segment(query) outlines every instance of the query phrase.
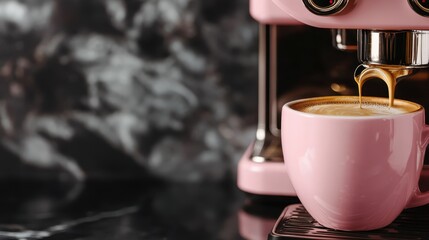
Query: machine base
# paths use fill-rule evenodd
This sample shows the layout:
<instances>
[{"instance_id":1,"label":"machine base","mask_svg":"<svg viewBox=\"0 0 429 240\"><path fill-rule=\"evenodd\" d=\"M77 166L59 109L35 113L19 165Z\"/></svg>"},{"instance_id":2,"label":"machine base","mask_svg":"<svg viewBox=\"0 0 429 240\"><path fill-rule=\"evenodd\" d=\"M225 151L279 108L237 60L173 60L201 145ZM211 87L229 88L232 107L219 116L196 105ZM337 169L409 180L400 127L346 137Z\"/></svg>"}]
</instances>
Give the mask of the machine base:
<instances>
[{"instance_id":1,"label":"machine base","mask_svg":"<svg viewBox=\"0 0 429 240\"><path fill-rule=\"evenodd\" d=\"M251 194L258 195L281 196L297 196L287 174L285 166L283 162L267 162L259 163L255 162L250 159L253 143L246 151L238 164L237 183L238 187L243 191Z\"/></svg>"},{"instance_id":2,"label":"machine base","mask_svg":"<svg viewBox=\"0 0 429 240\"><path fill-rule=\"evenodd\" d=\"M283 196L283 203L272 203L268 204L257 202L251 201L247 201L242 207L238 213L239 232L241 237L245 239L258 240L267 240L267 236L271 231L277 220L279 215L280 215L285 207L289 205L299 203L298 197L289 197Z\"/></svg>"},{"instance_id":3,"label":"machine base","mask_svg":"<svg viewBox=\"0 0 429 240\"><path fill-rule=\"evenodd\" d=\"M276 222L276 218L261 218L250 214L244 211L240 211L238 215L239 223L239 228L240 236L244 238L244 239L265 240L267 239L267 235L270 231Z\"/></svg>"}]
</instances>

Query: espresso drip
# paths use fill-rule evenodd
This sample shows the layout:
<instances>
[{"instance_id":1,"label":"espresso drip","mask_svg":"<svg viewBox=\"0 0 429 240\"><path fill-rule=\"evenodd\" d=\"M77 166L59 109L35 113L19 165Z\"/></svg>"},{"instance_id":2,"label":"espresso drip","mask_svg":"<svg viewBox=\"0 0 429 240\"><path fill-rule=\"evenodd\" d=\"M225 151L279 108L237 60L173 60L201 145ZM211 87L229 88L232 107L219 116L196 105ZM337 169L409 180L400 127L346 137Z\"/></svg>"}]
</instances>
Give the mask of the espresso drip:
<instances>
[{"instance_id":1,"label":"espresso drip","mask_svg":"<svg viewBox=\"0 0 429 240\"><path fill-rule=\"evenodd\" d=\"M377 78L383 80L386 84L388 88L389 107L393 107L394 103L394 98L395 90L397 79L403 76L409 75L412 71L401 66L395 67L397 66L378 66L370 65L367 67L358 74L355 72L354 79L358 85L359 97L360 106L362 106L362 88L364 83L370 79ZM358 69L363 66L362 64Z\"/></svg>"}]
</instances>

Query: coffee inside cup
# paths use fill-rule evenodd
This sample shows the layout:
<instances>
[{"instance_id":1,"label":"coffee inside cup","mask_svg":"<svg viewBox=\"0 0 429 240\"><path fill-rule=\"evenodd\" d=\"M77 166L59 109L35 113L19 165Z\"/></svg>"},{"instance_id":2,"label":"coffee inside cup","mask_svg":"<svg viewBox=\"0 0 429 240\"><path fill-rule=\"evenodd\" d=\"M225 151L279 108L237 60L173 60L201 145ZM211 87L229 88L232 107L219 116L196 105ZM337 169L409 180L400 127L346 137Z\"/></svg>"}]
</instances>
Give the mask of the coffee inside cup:
<instances>
[{"instance_id":1,"label":"coffee inside cup","mask_svg":"<svg viewBox=\"0 0 429 240\"><path fill-rule=\"evenodd\" d=\"M363 97L361 106L357 96L329 96L327 97L318 97L300 101L291 105L291 108L302 112L322 115L341 116L375 116L390 115L403 114L417 111L423 108L419 105L405 100L395 99L395 105L389 107L389 99L377 97Z\"/></svg>"}]
</instances>

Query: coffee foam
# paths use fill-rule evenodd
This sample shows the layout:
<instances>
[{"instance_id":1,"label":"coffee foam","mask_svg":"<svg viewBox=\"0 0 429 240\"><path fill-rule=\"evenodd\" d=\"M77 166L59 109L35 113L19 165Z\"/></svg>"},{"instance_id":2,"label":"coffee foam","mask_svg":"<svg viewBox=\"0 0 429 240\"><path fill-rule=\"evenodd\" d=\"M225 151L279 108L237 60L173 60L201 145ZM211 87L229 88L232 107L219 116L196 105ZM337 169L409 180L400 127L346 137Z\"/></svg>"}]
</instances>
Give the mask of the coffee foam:
<instances>
[{"instance_id":1,"label":"coffee foam","mask_svg":"<svg viewBox=\"0 0 429 240\"><path fill-rule=\"evenodd\" d=\"M341 116L372 116L395 115L418 111L421 107L420 105L407 101L396 99L393 106L389 108L389 99L385 98L371 97L363 97L362 101L362 105L360 105L358 97L350 96L334 96L330 97L323 97L308 99L292 105L291 108L303 112L322 115Z\"/></svg>"}]
</instances>

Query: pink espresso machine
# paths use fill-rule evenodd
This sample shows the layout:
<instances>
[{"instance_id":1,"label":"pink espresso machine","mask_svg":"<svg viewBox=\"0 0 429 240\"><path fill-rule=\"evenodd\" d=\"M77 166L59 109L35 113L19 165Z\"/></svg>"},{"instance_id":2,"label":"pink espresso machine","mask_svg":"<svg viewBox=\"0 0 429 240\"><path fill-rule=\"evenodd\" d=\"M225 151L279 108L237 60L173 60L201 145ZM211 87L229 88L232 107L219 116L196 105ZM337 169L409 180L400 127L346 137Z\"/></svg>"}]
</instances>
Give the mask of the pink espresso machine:
<instances>
[{"instance_id":1,"label":"pink espresso machine","mask_svg":"<svg viewBox=\"0 0 429 240\"><path fill-rule=\"evenodd\" d=\"M412 69L414 80L397 87L396 96L420 103L427 108L428 76L427 67L429 63L429 1L422 0L255 0L250 0L250 13L260 23L259 58L259 116L255 142L248 149L240 161L238 167L238 188L253 195L274 196L294 196L295 192L286 174L281 151L279 119L279 114L282 104L293 99L321 95L344 95L357 94L353 79L353 71L361 62L363 67L368 64L391 66L401 66ZM296 81L285 74L283 69L290 65L284 63L285 59L302 60L300 69L292 66L292 71L305 73L315 68L314 62L316 51L323 49L321 58L326 57L330 64L324 67L329 69L327 74L314 74L300 81L305 88L286 84L290 81ZM296 28L295 32L300 32L304 25L315 26L309 32L325 31L332 28L332 41L337 49L351 51L353 53L341 53L323 52L331 46L315 46L322 40L317 36L312 38L304 35L300 38L292 34L285 34L285 28ZM289 44L287 35L301 43L298 56L292 56L288 53L295 51L293 47L285 53L284 47ZM377 95L372 92L377 86L364 89L364 95ZM347 61L330 62L343 56ZM382 84L379 88L386 94L386 87ZM317 83L315 87L306 82L309 78L312 83ZM326 78L324 83L320 83L320 78ZM341 75L345 80L338 80Z\"/></svg>"}]
</instances>

